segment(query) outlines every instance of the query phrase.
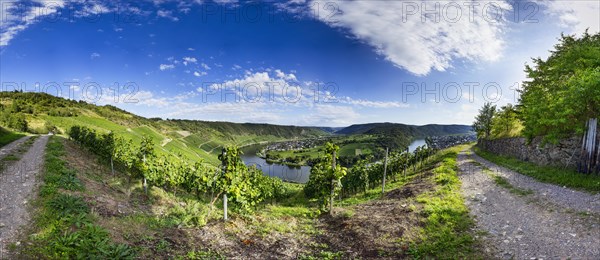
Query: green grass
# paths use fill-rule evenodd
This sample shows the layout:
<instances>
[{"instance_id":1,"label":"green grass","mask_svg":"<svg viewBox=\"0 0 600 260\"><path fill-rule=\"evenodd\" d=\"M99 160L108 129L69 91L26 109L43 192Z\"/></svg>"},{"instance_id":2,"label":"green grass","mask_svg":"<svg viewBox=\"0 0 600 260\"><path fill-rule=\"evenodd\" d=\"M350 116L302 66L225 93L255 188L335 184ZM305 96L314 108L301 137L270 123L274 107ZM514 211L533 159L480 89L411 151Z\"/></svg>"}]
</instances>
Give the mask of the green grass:
<instances>
[{"instance_id":1,"label":"green grass","mask_svg":"<svg viewBox=\"0 0 600 260\"><path fill-rule=\"evenodd\" d=\"M441 163L434 171L433 180L437 183L437 187L435 191L424 193L417 197L417 202L423 203L424 207L423 211L426 217L420 240L413 243L409 251L414 258L455 259L474 259L483 257L473 248L476 242L469 230L475 225L468 213L468 209L464 203L464 199L460 192L460 181L457 175L458 168L456 162L457 152L467 147L463 145L442 151L440 155Z\"/></svg>"},{"instance_id":2,"label":"green grass","mask_svg":"<svg viewBox=\"0 0 600 260\"><path fill-rule=\"evenodd\" d=\"M504 188L508 190L512 193L520 196L524 196L529 195L534 193L532 190L528 189L524 189L515 187L505 178L497 175L493 175L493 179L495 183L499 186Z\"/></svg>"},{"instance_id":3,"label":"green grass","mask_svg":"<svg viewBox=\"0 0 600 260\"><path fill-rule=\"evenodd\" d=\"M132 248L124 244L112 243L108 231L94 223L96 216L90 213L90 209L85 200L80 195L64 192L68 190L73 191L84 189L73 170L69 169L61 158L65 153L64 148L58 136L51 137L47 146L44 171L42 175L44 182L41 187L37 198L33 201L32 205L37 208L32 224L27 233L31 233L26 240L27 247L15 247L17 258L32 259L42 258L47 259L133 259L135 253Z\"/></svg>"},{"instance_id":4,"label":"green grass","mask_svg":"<svg viewBox=\"0 0 600 260\"><path fill-rule=\"evenodd\" d=\"M24 135L19 133L11 132L0 127L0 147L2 147L10 143L23 137L24 137Z\"/></svg>"},{"instance_id":5,"label":"green grass","mask_svg":"<svg viewBox=\"0 0 600 260\"><path fill-rule=\"evenodd\" d=\"M600 192L600 176L588 175L582 174L572 170L561 169L556 167L544 166L539 166L529 162L525 162L513 157L502 156L493 154L475 147L473 149L478 155L487 160L496 164L515 171L524 175L530 176L539 181L567 187L595 194Z\"/></svg>"},{"instance_id":6,"label":"green grass","mask_svg":"<svg viewBox=\"0 0 600 260\"><path fill-rule=\"evenodd\" d=\"M8 155L1 159L0 160L0 172L5 168L7 164L18 161L21 159L22 155L26 153L30 148L38 137L39 136L33 136L21 144L20 145L13 153Z\"/></svg>"},{"instance_id":7,"label":"green grass","mask_svg":"<svg viewBox=\"0 0 600 260\"><path fill-rule=\"evenodd\" d=\"M530 195L534 193L532 190L528 189L524 189L513 186L507 179L494 173L493 171L486 166L476 161L469 162L481 168L483 172L484 173L491 177L495 183L495 184L506 189L510 192L516 195L521 196L525 196Z\"/></svg>"}]
</instances>

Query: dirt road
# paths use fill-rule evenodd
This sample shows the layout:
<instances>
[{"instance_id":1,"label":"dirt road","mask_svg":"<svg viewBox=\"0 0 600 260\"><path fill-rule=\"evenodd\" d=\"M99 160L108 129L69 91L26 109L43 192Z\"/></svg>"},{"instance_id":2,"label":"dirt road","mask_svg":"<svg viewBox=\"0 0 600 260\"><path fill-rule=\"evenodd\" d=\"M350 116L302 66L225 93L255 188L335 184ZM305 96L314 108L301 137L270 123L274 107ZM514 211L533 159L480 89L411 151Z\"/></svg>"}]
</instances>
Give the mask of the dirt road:
<instances>
[{"instance_id":1,"label":"dirt road","mask_svg":"<svg viewBox=\"0 0 600 260\"><path fill-rule=\"evenodd\" d=\"M477 228L483 233L482 237L486 251L497 258L506 259L600 259L600 218L597 196L554 185L538 182L530 178L491 163L467 151L463 151L458 156L458 164L461 171L462 190L471 213L477 224ZM515 188L526 192L519 193L500 186L494 181L493 176L502 176Z\"/></svg>"},{"instance_id":2,"label":"dirt road","mask_svg":"<svg viewBox=\"0 0 600 260\"><path fill-rule=\"evenodd\" d=\"M0 259L6 257L6 249L9 244L13 242L18 232L30 219L27 212L28 203L34 195L34 189L37 185L36 178L42 169L46 144L48 140L49 136L42 136L37 138L28 151L21 156L19 161L8 164L0 175ZM25 141L21 139L10 144L0 149L0 153L5 155L10 154L17 150L19 146Z\"/></svg>"}]
</instances>

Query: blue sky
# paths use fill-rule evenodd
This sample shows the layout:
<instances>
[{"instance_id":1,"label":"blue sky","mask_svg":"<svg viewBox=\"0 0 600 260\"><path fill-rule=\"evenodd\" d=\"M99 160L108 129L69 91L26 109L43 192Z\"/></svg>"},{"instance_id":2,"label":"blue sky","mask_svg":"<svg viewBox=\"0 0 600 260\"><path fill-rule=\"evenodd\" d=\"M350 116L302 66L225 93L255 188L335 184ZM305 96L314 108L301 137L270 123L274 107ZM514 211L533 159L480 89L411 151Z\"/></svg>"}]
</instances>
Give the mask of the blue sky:
<instances>
[{"instance_id":1,"label":"blue sky","mask_svg":"<svg viewBox=\"0 0 600 260\"><path fill-rule=\"evenodd\" d=\"M524 66L533 57L546 57L561 33L580 34L587 28L593 33L600 31L600 1L325 1L297 0L272 2L204 1L84 1L80 0L42 1L38 0L18 1L0 0L0 73L3 90L22 88L29 91L41 91L98 104L111 104L146 117L178 118L203 120L303 125L338 126L372 122L470 124L482 103L489 101L502 105L515 102L517 84L525 79Z\"/></svg>"}]
</instances>

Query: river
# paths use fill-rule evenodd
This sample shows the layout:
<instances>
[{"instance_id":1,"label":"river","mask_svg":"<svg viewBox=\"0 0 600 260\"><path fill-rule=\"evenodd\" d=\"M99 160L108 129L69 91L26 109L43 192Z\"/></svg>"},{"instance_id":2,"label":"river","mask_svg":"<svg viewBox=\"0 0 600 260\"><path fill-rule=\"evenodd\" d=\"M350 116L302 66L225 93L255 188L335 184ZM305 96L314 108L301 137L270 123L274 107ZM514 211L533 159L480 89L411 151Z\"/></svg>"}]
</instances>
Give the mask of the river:
<instances>
[{"instance_id":1,"label":"river","mask_svg":"<svg viewBox=\"0 0 600 260\"><path fill-rule=\"evenodd\" d=\"M290 167L286 165L272 164L267 163L265 159L259 157L255 154L265 145L252 145L242 148L243 154L241 158L245 164L249 166L253 165L262 170L264 174L273 177L277 177L287 182L302 183L308 182L311 166L303 166L299 168ZM426 144L425 139L416 139L409 146L409 151L412 152L418 147Z\"/></svg>"},{"instance_id":2,"label":"river","mask_svg":"<svg viewBox=\"0 0 600 260\"><path fill-rule=\"evenodd\" d=\"M426 145L425 139L416 139L418 140L414 140L409 146L409 152L411 153L415 151L417 147L421 146Z\"/></svg>"},{"instance_id":3,"label":"river","mask_svg":"<svg viewBox=\"0 0 600 260\"><path fill-rule=\"evenodd\" d=\"M302 166L299 168L290 167L286 165L275 164L271 164L267 163L265 159L259 157L256 154L264 145L245 146L242 150L244 153L241 157L245 164L249 166L254 165L258 168L262 170L264 174L273 177L277 177L287 182L302 183L307 183L309 178L310 172L310 166Z\"/></svg>"}]
</instances>

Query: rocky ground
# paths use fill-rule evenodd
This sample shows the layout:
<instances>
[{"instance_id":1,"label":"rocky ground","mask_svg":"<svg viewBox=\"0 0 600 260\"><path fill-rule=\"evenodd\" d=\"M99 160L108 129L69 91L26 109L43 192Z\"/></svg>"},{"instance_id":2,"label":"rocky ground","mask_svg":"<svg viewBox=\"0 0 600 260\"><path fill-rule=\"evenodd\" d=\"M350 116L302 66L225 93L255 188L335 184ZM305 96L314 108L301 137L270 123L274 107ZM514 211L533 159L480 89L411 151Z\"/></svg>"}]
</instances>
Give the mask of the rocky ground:
<instances>
[{"instance_id":1,"label":"rocky ground","mask_svg":"<svg viewBox=\"0 0 600 260\"><path fill-rule=\"evenodd\" d=\"M34 194L33 192L37 184L36 178L42 169L44 158L44 153L49 136L43 136L36 139L26 152L19 156L18 161L6 163L2 172L0 172L0 260L5 256L7 247L16 237L21 227L29 222L28 203ZM31 137L25 137L4 147L0 151L1 157L18 154L17 150Z\"/></svg>"},{"instance_id":2,"label":"rocky ground","mask_svg":"<svg viewBox=\"0 0 600 260\"><path fill-rule=\"evenodd\" d=\"M482 237L487 252L501 259L600 259L600 218L598 212L598 196L576 191L563 187L542 183L486 161L468 151L463 151L458 157L458 162L461 172L462 190L471 214L475 220L478 228L486 234ZM507 188L497 185L492 176L500 176L506 178L515 189L527 191L520 194L511 191Z\"/></svg>"}]
</instances>

